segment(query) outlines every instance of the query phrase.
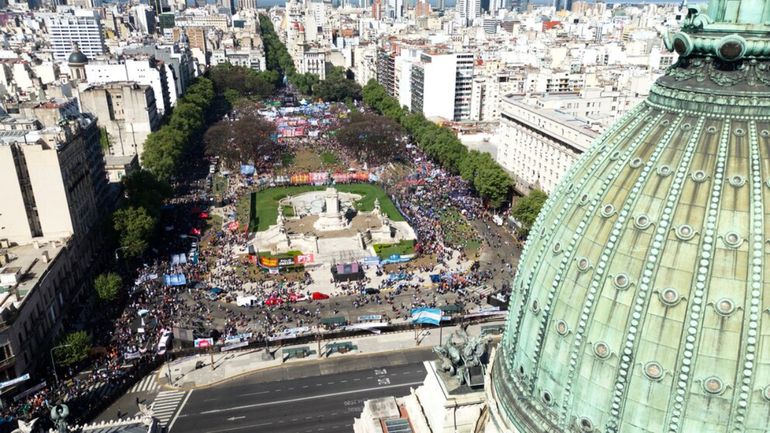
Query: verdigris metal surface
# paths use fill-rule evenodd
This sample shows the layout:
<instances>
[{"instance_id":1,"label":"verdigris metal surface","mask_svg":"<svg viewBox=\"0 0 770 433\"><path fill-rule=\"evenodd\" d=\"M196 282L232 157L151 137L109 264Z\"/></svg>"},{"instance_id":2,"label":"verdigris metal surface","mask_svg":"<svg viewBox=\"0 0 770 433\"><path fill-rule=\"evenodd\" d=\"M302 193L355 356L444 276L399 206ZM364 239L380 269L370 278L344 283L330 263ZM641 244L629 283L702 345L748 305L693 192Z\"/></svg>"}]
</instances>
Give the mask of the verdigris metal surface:
<instances>
[{"instance_id":1,"label":"verdigris metal surface","mask_svg":"<svg viewBox=\"0 0 770 433\"><path fill-rule=\"evenodd\" d=\"M770 1L711 0L708 15L691 10L681 33L666 38L667 47L680 53L680 60L655 84L648 99L607 131L569 172L544 207L530 235L517 271L504 337L492 370L493 394L504 418L496 422L526 432L765 432L770 430L770 276L763 271L770 265L770 33Z\"/></svg>"}]
</instances>

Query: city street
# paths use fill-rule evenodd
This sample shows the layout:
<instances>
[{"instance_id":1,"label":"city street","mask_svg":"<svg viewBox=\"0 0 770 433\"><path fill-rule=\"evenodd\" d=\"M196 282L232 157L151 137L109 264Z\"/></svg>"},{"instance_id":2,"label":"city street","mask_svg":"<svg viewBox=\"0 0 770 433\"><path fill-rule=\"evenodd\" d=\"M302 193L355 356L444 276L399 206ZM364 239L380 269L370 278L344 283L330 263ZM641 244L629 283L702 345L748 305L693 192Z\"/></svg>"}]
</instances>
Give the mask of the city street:
<instances>
[{"instance_id":1,"label":"city street","mask_svg":"<svg viewBox=\"0 0 770 433\"><path fill-rule=\"evenodd\" d=\"M363 356L347 359L316 362L257 373L219 386L191 391L169 426L169 432L202 433L245 432L352 432L353 417L360 414L365 400L384 396L408 394L410 387L417 387L425 377L424 360L434 359L432 352L428 348L384 355Z\"/></svg>"}]
</instances>

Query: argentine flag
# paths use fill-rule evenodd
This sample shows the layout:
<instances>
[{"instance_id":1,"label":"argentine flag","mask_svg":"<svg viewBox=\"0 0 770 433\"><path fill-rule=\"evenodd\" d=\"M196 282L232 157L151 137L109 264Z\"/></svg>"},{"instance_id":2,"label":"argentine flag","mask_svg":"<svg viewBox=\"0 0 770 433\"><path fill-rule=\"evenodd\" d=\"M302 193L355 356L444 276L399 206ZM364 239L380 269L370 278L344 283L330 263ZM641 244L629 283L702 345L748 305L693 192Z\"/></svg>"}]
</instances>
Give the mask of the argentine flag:
<instances>
[{"instance_id":1,"label":"argentine flag","mask_svg":"<svg viewBox=\"0 0 770 433\"><path fill-rule=\"evenodd\" d=\"M416 324L426 324L439 325L441 320L442 314L442 310L435 308L426 308L418 308L412 309L411 314L412 322Z\"/></svg>"}]
</instances>

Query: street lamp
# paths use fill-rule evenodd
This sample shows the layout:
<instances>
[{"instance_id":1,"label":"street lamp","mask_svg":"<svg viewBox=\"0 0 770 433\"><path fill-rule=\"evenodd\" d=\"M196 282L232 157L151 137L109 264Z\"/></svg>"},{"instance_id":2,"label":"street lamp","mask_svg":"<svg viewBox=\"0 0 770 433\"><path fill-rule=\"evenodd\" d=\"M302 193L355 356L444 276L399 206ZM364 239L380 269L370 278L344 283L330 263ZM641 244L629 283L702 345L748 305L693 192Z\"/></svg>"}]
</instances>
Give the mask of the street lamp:
<instances>
[{"instance_id":1,"label":"street lamp","mask_svg":"<svg viewBox=\"0 0 770 433\"><path fill-rule=\"evenodd\" d=\"M58 349L66 347L70 347L73 345L71 344L61 344L63 345L56 346L50 349L50 352L49 350L52 365L55 382L58 384L59 380L58 381L58 376L56 370L56 364L54 359L53 352L57 349Z\"/></svg>"}]
</instances>

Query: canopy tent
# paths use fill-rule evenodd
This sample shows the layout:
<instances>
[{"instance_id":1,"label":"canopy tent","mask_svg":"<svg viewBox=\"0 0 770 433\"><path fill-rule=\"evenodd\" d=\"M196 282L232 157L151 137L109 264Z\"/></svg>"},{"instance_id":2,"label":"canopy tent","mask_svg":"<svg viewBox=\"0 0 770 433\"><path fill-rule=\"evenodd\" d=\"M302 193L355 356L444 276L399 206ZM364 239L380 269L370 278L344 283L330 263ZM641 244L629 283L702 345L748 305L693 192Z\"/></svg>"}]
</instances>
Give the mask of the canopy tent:
<instances>
[{"instance_id":1,"label":"canopy tent","mask_svg":"<svg viewBox=\"0 0 770 433\"><path fill-rule=\"evenodd\" d=\"M165 285L170 286L180 286L186 284L186 278L184 274L165 274L164 279Z\"/></svg>"}]
</instances>

